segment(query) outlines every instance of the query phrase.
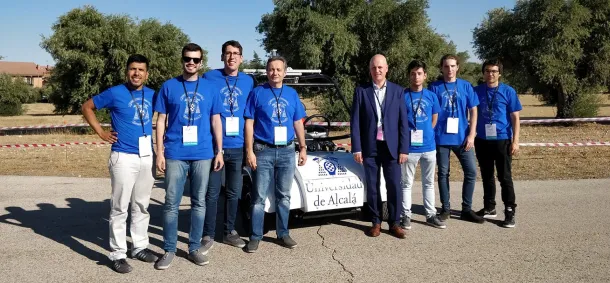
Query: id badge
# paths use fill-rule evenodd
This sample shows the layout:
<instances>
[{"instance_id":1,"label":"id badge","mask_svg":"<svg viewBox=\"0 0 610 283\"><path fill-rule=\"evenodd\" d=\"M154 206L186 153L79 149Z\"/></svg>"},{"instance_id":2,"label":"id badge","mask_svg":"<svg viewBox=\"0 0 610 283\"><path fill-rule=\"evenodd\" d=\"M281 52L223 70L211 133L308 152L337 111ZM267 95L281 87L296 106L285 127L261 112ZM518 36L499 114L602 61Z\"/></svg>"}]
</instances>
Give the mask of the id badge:
<instances>
[{"instance_id":1,"label":"id badge","mask_svg":"<svg viewBox=\"0 0 610 283\"><path fill-rule=\"evenodd\" d=\"M198 144L197 127L198 126L183 126L183 145L186 146L194 146Z\"/></svg>"},{"instance_id":2,"label":"id badge","mask_svg":"<svg viewBox=\"0 0 610 283\"><path fill-rule=\"evenodd\" d=\"M414 146L423 146L423 130L411 130L411 145Z\"/></svg>"},{"instance_id":3,"label":"id badge","mask_svg":"<svg viewBox=\"0 0 610 283\"><path fill-rule=\"evenodd\" d=\"M239 134L239 117L226 117L226 136L238 136Z\"/></svg>"},{"instance_id":4,"label":"id badge","mask_svg":"<svg viewBox=\"0 0 610 283\"><path fill-rule=\"evenodd\" d=\"M377 129L376 140L382 141L383 139L383 130L381 126L380 125Z\"/></svg>"},{"instance_id":5,"label":"id badge","mask_svg":"<svg viewBox=\"0 0 610 283\"><path fill-rule=\"evenodd\" d=\"M274 127L274 144L277 145L286 145L287 143L287 128L284 126L278 126Z\"/></svg>"},{"instance_id":6,"label":"id badge","mask_svg":"<svg viewBox=\"0 0 610 283\"><path fill-rule=\"evenodd\" d=\"M496 124L485 124L485 127L486 139L491 140L496 140L497 138L497 131Z\"/></svg>"},{"instance_id":7,"label":"id badge","mask_svg":"<svg viewBox=\"0 0 610 283\"><path fill-rule=\"evenodd\" d=\"M450 134L457 134L459 129L459 118L455 118L449 117L447 121L447 128L446 132Z\"/></svg>"},{"instance_id":8,"label":"id badge","mask_svg":"<svg viewBox=\"0 0 610 283\"><path fill-rule=\"evenodd\" d=\"M145 135L147 136L143 136L139 137L139 156L142 157L151 156L152 154L152 147L151 136L149 135Z\"/></svg>"}]
</instances>

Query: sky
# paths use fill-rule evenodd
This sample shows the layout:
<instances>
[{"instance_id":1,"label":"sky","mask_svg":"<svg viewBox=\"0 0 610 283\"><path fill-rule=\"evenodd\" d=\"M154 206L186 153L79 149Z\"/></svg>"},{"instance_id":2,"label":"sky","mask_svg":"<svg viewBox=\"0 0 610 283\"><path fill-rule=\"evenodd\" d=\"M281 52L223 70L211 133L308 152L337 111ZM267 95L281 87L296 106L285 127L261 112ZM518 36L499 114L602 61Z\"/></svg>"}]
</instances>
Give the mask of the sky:
<instances>
[{"instance_id":1,"label":"sky","mask_svg":"<svg viewBox=\"0 0 610 283\"><path fill-rule=\"evenodd\" d=\"M30 0L28 1L10 1L2 5L0 12L0 56L3 56L5 61L17 61L34 62L41 65L54 65L53 59L44 49L40 48L41 36L50 36L52 32L51 27L59 17L72 9L91 4L104 14L127 14L137 19L155 18L163 22L169 22L177 26L195 42L208 51L208 65L213 68L223 67L220 60L221 46L225 41L233 39L238 40L244 48L244 59L251 59L254 51L264 58L266 53L260 45L261 36L255 28L264 14L273 12L273 0L244 0L222 1L210 0L190 1L178 0L174 1L160 0L137 1L133 0L90 0L86 1L70 0L53 1L43 0ZM430 19L430 25L439 33L445 35L456 44L458 51L468 51L471 56L471 61L479 61L474 54L472 44L472 31L484 18L487 11L494 8L505 7L510 9L514 7L516 0L430 0L427 12Z\"/></svg>"}]
</instances>

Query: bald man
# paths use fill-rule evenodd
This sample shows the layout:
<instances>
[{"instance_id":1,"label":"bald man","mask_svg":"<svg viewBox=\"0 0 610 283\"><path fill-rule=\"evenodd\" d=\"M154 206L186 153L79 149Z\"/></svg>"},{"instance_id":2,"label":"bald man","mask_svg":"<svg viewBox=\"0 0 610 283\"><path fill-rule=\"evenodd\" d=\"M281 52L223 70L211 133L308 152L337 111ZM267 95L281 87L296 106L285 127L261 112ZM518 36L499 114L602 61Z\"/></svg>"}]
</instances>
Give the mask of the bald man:
<instances>
[{"instance_id":1,"label":"bald man","mask_svg":"<svg viewBox=\"0 0 610 283\"><path fill-rule=\"evenodd\" d=\"M409 138L408 120L406 106L403 100L403 92L404 88L387 80L388 65L386 59L383 55L374 55L370 61L369 68L372 81L356 88L353 98L351 113L351 136L353 156L357 163L363 164L365 173L365 182L367 197L367 206L371 213L372 226L367 232L368 236L375 237L380 236L382 210L382 200L380 192L380 174L382 168L387 191L388 222L391 234L398 238L405 238L405 231L399 226L402 197L400 182L401 178L401 164L407 161Z\"/></svg>"}]
</instances>

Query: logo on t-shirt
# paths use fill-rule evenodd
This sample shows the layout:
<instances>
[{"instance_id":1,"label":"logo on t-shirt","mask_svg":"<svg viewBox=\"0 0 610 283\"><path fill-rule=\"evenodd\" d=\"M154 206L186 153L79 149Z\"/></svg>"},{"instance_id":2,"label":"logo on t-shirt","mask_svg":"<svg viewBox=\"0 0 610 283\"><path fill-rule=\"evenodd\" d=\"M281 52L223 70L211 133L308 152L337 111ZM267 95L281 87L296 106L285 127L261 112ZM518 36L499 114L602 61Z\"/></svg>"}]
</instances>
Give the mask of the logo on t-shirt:
<instances>
[{"instance_id":1,"label":"logo on t-shirt","mask_svg":"<svg viewBox=\"0 0 610 283\"><path fill-rule=\"evenodd\" d=\"M427 109L429 105L429 103L426 99L422 99L421 101L421 105L417 109L417 104L419 104L419 100L415 99L413 107L416 111L416 122L419 123L427 121L429 118L428 114L426 113L425 109Z\"/></svg>"},{"instance_id":2,"label":"logo on t-shirt","mask_svg":"<svg viewBox=\"0 0 610 283\"><path fill-rule=\"evenodd\" d=\"M180 97L180 101L185 104L185 106L183 114L183 118L188 120L190 118L193 121L200 119L202 116L200 106L200 102L204 100L204 97L197 92L193 98L193 92L188 92L188 97L184 94ZM189 117L189 112L191 116Z\"/></svg>"},{"instance_id":3,"label":"logo on t-shirt","mask_svg":"<svg viewBox=\"0 0 610 283\"><path fill-rule=\"evenodd\" d=\"M453 108L457 113L458 109L458 103L460 96L459 92L452 90L448 90L450 91L444 91L442 94L442 101L443 105L442 106L444 111L451 113ZM452 105L455 103L455 106ZM455 97L454 99L454 95L455 93Z\"/></svg>"},{"instance_id":4,"label":"logo on t-shirt","mask_svg":"<svg viewBox=\"0 0 610 283\"><path fill-rule=\"evenodd\" d=\"M152 107L150 102L148 100L144 99L144 103L142 105L142 98L135 98L135 100L131 100L128 105L128 107L132 108L134 113L133 115L132 124L141 126L142 122L145 125L149 123L150 123L150 121L149 108ZM141 111L142 121L140 119L140 115L139 111Z\"/></svg>"},{"instance_id":5,"label":"logo on t-shirt","mask_svg":"<svg viewBox=\"0 0 610 283\"><path fill-rule=\"evenodd\" d=\"M223 96L224 96L223 105L224 109L226 113L231 113L231 104L233 104L232 109L234 113L238 111L239 110L238 97L242 95L242 93L241 89L236 86L234 87L236 88L231 87L231 88L224 86L220 91ZM233 94L231 94L231 89L233 89Z\"/></svg>"},{"instance_id":6,"label":"logo on t-shirt","mask_svg":"<svg viewBox=\"0 0 610 283\"><path fill-rule=\"evenodd\" d=\"M273 122L278 123L285 123L288 119L286 111L286 109L289 105L288 101L281 97L277 100L277 102L275 98L271 98L268 103L272 108L271 119ZM279 115L279 120L278 117L278 113Z\"/></svg>"}]
</instances>

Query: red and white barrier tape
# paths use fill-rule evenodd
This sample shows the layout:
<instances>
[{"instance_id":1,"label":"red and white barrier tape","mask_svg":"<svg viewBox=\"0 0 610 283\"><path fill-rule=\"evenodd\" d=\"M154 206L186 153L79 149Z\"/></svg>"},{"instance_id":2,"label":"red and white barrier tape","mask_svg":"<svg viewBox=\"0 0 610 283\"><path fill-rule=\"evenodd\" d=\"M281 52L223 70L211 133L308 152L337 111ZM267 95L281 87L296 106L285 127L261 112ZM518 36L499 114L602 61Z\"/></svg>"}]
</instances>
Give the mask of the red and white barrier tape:
<instances>
[{"instance_id":1,"label":"red and white barrier tape","mask_svg":"<svg viewBox=\"0 0 610 283\"><path fill-rule=\"evenodd\" d=\"M32 148L51 147L61 147L71 145L108 145L111 143L105 142L66 142L68 143L52 144L26 144L4 145L0 145L0 148Z\"/></svg>"},{"instance_id":2,"label":"red and white barrier tape","mask_svg":"<svg viewBox=\"0 0 610 283\"><path fill-rule=\"evenodd\" d=\"M610 142L585 142L581 143L577 142L575 143L522 143L518 144L521 146L532 147L567 147L588 146L610 146ZM342 147L347 146L351 146L351 144L349 143L346 143L342 144L336 144L336 146Z\"/></svg>"},{"instance_id":3,"label":"red and white barrier tape","mask_svg":"<svg viewBox=\"0 0 610 283\"><path fill-rule=\"evenodd\" d=\"M61 128L82 127L89 127L89 124L64 124L60 125L44 125L24 126L3 127L0 127L0 131L3 130L18 130L39 129L52 129ZM101 126L110 126L110 124L101 124Z\"/></svg>"},{"instance_id":4,"label":"red and white barrier tape","mask_svg":"<svg viewBox=\"0 0 610 283\"><path fill-rule=\"evenodd\" d=\"M598 117L594 118L580 118L558 119L533 119L521 120L519 124L550 124L554 123L577 122L595 122L610 121L610 117ZM333 126L350 126L350 122L331 122L330 125ZM306 124L309 125L314 125L325 126L329 124L326 122L315 122L311 121Z\"/></svg>"}]
</instances>

